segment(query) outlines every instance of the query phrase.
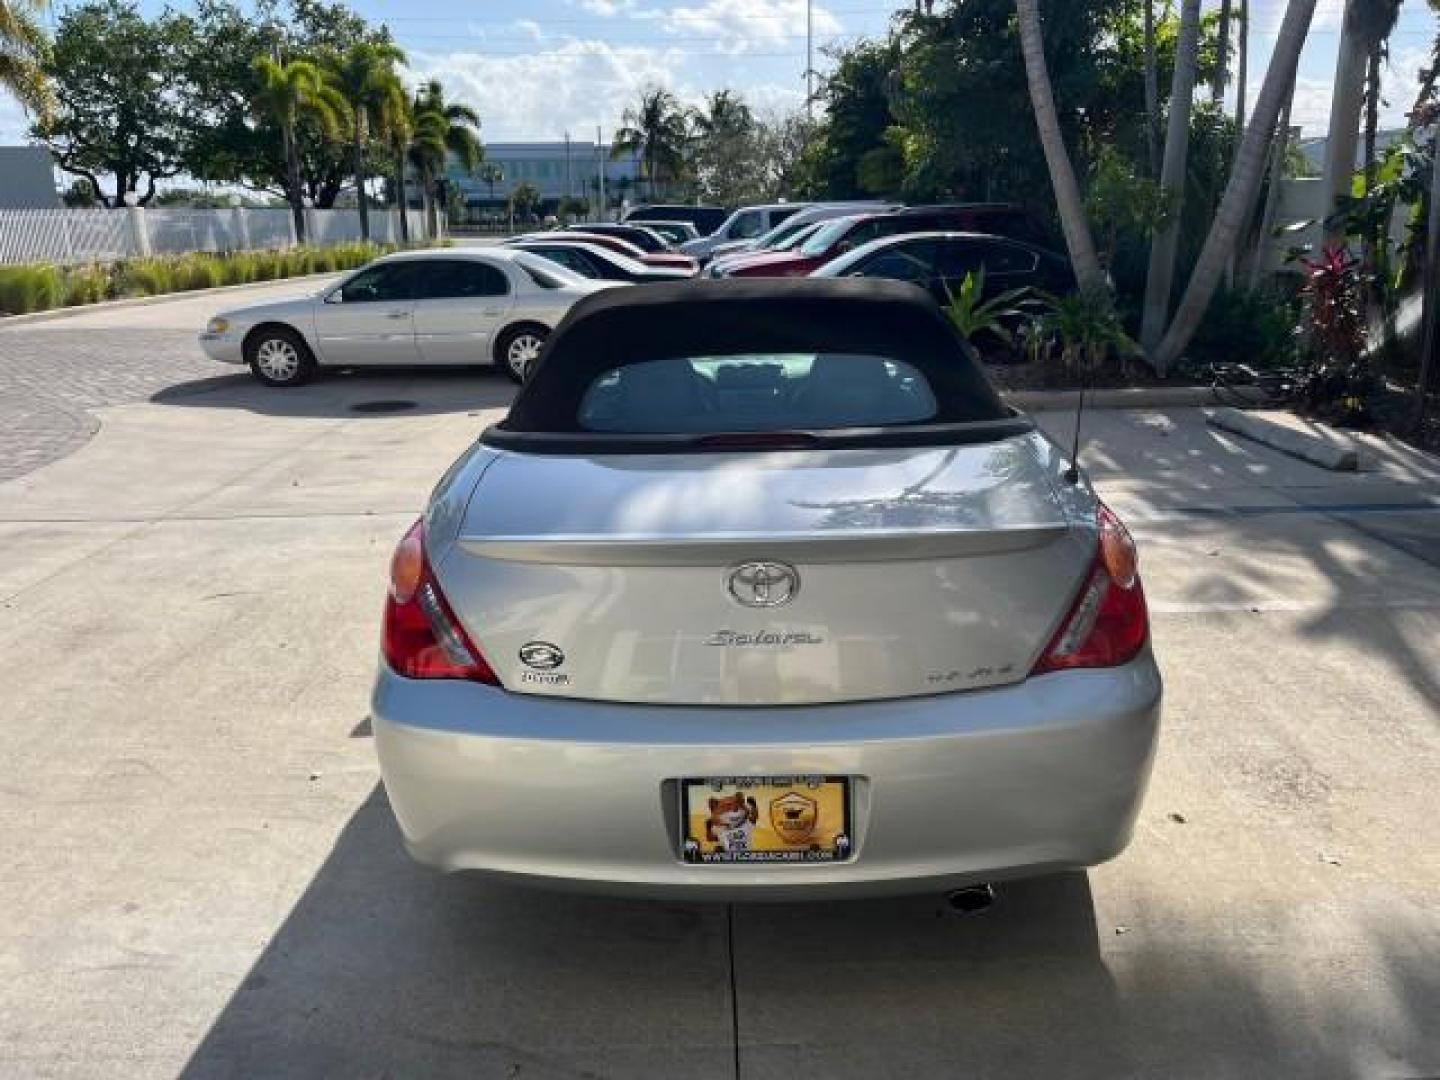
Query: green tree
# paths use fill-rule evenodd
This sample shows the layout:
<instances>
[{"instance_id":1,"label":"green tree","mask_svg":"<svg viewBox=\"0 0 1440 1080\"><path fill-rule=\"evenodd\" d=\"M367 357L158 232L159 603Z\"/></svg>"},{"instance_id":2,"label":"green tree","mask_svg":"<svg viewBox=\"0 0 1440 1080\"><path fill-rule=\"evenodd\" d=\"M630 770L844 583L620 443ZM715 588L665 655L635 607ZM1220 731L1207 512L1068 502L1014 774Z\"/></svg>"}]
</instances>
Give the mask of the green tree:
<instances>
[{"instance_id":1,"label":"green tree","mask_svg":"<svg viewBox=\"0 0 1440 1080\"><path fill-rule=\"evenodd\" d=\"M759 135L758 127L751 109L737 93L728 89L713 92L703 105L692 114L689 145L697 193L703 201L732 206L757 197L762 187Z\"/></svg>"},{"instance_id":2,"label":"green tree","mask_svg":"<svg viewBox=\"0 0 1440 1080\"><path fill-rule=\"evenodd\" d=\"M49 49L48 38L39 20L40 15L48 5L42 0L0 0L0 89L8 90L28 111L38 115L47 112L53 102L44 72L44 65Z\"/></svg>"},{"instance_id":3,"label":"green tree","mask_svg":"<svg viewBox=\"0 0 1440 1080\"><path fill-rule=\"evenodd\" d=\"M297 132L302 119L310 119L332 138L337 138L348 119L348 107L341 96L327 82L316 65L305 59L278 61L262 55L253 62L260 84L253 104L258 112L273 119L279 128L286 165L286 194L291 207L297 238L305 241L304 195L297 142Z\"/></svg>"},{"instance_id":4,"label":"green tree","mask_svg":"<svg viewBox=\"0 0 1440 1080\"><path fill-rule=\"evenodd\" d=\"M417 94L412 105L414 133L408 157L419 178L430 236L437 236L439 231L437 210L438 182L445 172L449 156L453 155L467 173L473 174L483 160L484 154L479 134L480 120L478 113L467 105L447 101L442 83L432 79Z\"/></svg>"},{"instance_id":5,"label":"green tree","mask_svg":"<svg viewBox=\"0 0 1440 1080\"><path fill-rule=\"evenodd\" d=\"M532 215L541 203L541 194L538 189L526 180L516 185L511 194L509 200L509 206L512 217L518 217L523 220Z\"/></svg>"},{"instance_id":6,"label":"green tree","mask_svg":"<svg viewBox=\"0 0 1440 1080\"><path fill-rule=\"evenodd\" d=\"M92 0L65 11L60 17L54 47L43 68L56 94L54 108L37 119L31 133L52 151L63 170L85 178L107 207L117 205L126 192L136 192L140 205L150 203L157 180L176 175L183 169L183 149L188 127L175 87L180 71L181 28L173 16L165 15L148 22L128 0ZM106 195L101 176L112 177L113 194Z\"/></svg>"},{"instance_id":7,"label":"green tree","mask_svg":"<svg viewBox=\"0 0 1440 1080\"><path fill-rule=\"evenodd\" d=\"M817 93L825 108L825 117L816 127L805 149L800 194L815 197L850 199L874 193L892 194L899 188L879 189L869 186L861 176L861 160L880 149L891 161L867 166L868 178L874 178L877 164L888 180L904 168L897 150L886 142L886 132L897 123L887 90L895 57L889 44L864 40L852 48L834 54L835 66Z\"/></svg>"},{"instance_id":8,"label":"green tree","mask_svg":"<svg viewBox=\"0 0 1440 1080\"><path fill-rule=\"evenodd\" d=\"M348 105L351 164L356 189L362 239L368 242L370 234L366 180L366 151L373 132L382 126L388 108L393 113L398 99L403 100L404 94L395 66L406 62L405 53L392 43L363 41L351 44L344 52L326 52L323 59L326 79Z\"/></svg>"},{"instance_id":9,"label":"green tree","mask_svg":"<svg viewBox=\"0 0 1440 1080\"><path fill-rule=\"evenodd\" d=\"M503 169L498 163L487 162L480 165L476 173L478 179L487 185L490 200L493 204L495 198L495 189L497 184L503 182L505 178Z\"/></svg>"},{"instance_id":10,"label":"green tree","mask_svg":"<svg viewBox=\"0 0 1440 1080\"><path fill-rule=\"evenodd\" d=\"M234 0L198 0L185 16L176 16L187 26L183 71L177 87L190 128L184 149L185 171L193 177L247 187L256 191L288 197L288 171L277 124L267 115L258 115L253 106L260 82L252 63L257 55L312 58L343 53L358 42L389 43L388 31L370 25L343 6L306 0L259 0L242 10ZM319 208L328 208L353 181L353 162L348 142L332 138L321 124L306 117L297 125L296 139L303 191ZM381 147L372 144L369 173L389 166Z\"/></svg>"},{"instance_id":11,"label":"green tree","mask_svg":"<svg viewBox=\"0 0 1440 1080\"><path fill-rule=\"evenodd\" d=\"M678 181L683 174L689 139L686 116L672 93L660 87L643 90L637 104L626 109L623 115L622 126L615 135L611 151L612 158L620 158L627 154L635 155L642 162L642 174L647 183L650 199L658 198L663 180Z\"/></svg>"}]
</instances>

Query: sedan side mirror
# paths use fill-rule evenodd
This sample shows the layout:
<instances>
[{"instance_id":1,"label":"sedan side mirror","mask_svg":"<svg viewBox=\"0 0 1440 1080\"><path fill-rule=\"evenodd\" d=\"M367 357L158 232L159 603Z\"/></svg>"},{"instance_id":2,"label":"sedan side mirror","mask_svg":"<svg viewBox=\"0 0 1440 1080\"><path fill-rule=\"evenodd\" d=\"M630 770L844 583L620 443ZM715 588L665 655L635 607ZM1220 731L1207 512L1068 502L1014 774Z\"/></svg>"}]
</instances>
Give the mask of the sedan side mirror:
<instances>
[{"instance_id":1,"label":"sedan side mirror","mask_svg":"<svg viewBox=\"0 0 1440 1080\"><path fill-rule=\"evenodd\" d=\"M327 304L338 304L343 303L343 293L341 289L337 288L323 295L323 302Z\"/></svg>"}]
</instances>

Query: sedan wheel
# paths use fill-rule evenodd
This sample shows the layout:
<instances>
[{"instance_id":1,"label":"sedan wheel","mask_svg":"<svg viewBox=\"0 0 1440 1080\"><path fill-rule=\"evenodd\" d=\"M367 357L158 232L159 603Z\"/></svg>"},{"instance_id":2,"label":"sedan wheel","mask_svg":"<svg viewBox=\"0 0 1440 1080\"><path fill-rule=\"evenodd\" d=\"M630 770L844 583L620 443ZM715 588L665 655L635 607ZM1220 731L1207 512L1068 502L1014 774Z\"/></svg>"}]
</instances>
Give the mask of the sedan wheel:
<instances>
[{"instance_id":1,"label":"sedan wheel","mask_svg":"<svg viewBox=\"0 0 1440 1080\"><path fill-rule=\"evenodd\" d=\"M257 379L269 386L286 387L299 385L309 380L314 373L314 360L302 339L291 331L279 328L260 334L247 348L249 365Z\"/></svg>"},{"instance_id":2,"label":"sedan wheel","mask_svg":"<svg viewBox=\"0 0 1440 1080\"><path fill-rule=\"evenodd\" d=\"M545 332L527 328L511 332L502 343L501 349L502 365L509 376L517 382L523 383L540 354L545 338Z\"/></svg>"}]
</instances>

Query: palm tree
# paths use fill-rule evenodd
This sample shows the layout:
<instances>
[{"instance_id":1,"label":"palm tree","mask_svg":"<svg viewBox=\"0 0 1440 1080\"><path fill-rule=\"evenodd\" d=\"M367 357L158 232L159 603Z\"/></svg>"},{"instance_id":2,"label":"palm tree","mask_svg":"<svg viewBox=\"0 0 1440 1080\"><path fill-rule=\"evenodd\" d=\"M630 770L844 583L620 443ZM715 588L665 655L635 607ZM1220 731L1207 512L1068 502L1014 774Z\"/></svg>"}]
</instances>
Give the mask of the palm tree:
<instances>
[{"instance_id":1,"label":"palm tree","mask_svg":"<svg viewBox=\"0 0 1440 1080\"><path fill-rule=\"evenodd\" d=\"M1163 337L1170 304L1179 236L1179 220L1185 185L1194 87L1197 75L1200 31L1200 0L1183 0L1170 100L1168 125L1160 182L1161 188L1169 204L1166 222L1155 232L1152 242L1146 284L1142 322L1141 344L1148 353Z\"/></svg>"},{"instance_id":2,"label":"palm tree","mask_svg":"<svg viewBox=\"0 0 1440 1080\"><path fill-rule=\"evenodd\" d=\"M414 134L414 118L410 101L398 83L380 109L378 121L393 166L392 182L395 202L399 212L399 230L402 243L409 243L408 201L406 191L407 156Z\"/></svg>"},{"instance_id":3,"label":"palm tree","mask_svg":"<svg viewBox=\"0 0 1440 1080\"><path fill-rule=\"evenodd\" d=\"M259 55L252 64L260 83L253 102L258 112L273 119L280 127L285 160L287 197L291 205L297 239L302 242L306 239L303 206L300 164L296 141L296 127L303 117L313 118L327 137L337 137L348 116L348 107L342 97L328 84L315 64L305 59L294 59L286 62Z\"/></svg>"},{"instance_id":4,"label":"palm tree","mask_svg":"<svg viewBox=\"0 0 1440 1080\"><path fill-rule=\"evenodd\" d=\"M486 184L489 192L489 199L493 203L495 199L495 186L504 181L504 170L498 163L488 162L481 165L476 174L481 181Z\"/></svg>"},{"instance_id":5,"label":"palm tree","mask_svg":"<svg viewBox=\"0 0 1440 1080\"><path fill-rule=\"evenodd\" d=\"M1226 84L1228 80L1232 13L1232 0L1222 0L1217 28L1218 60L1211 82L1211 97L1213 102L1218 104L1222 101Z\"/></svg>"},{"instance_id":6,"label":"palm tree","mask_svg":"<svg viewBox=\"0 0 1440 1080\"><path fill-rule=\"evenodd\" d=\"M1147 146L1151 179L1158 179L1161 169L1161 156L1159 140L1159 111L1158 66L1155 23L1154 0L1144 0L1143 8L1144 46L1144 82Z\"/></svg>"},{"instance_id":7,"label":"palm tree","mask_svg":"<svg viewBox=\"0 0 1440 1080\"><path fill-rule=\"evenodd\" d=\"M611 153L612 159L632 153L642 160L651 198L657 198L659 180L665 172L675 179L682 170L688 140L685 114L674 95L667 90L657 88L642 92L638 106L626 108L622 120L623 125L615 135Z\"/></svg>"},{"instance_id":8,"label":"palm tree","mask_svg":"<svg viewBox=\"0 0 1440 1080\"><path fill-rule=\"evenodd\" d=\"M1055 197L1068 252L1082 291L1105 289L1105 280L1090 230L1076 176L1061 133L1045 56L1043 37L1037 0L1016 0L1017 20L1032 106Z\"/></svg>"},{"instance_id":9,"label":"palm tree","mask_svg":"<svg viewBox=\"0 0 1440 1080\"><path fill-rule=\"evenodd\" d=\"M0 0L0 89L8 90L26 110L36 114L46 114L52 102L51 92L44 76L42 66L49 49L48 38L37 16L48 6L45 0Z\"/></svg>"},{"instance_id":10,"label":"palm tree","mask_svg":"<svg viewBox=\"0 0 1440 1080\"><path fill-rule=\"evenodd\" d=\"M711 94L703 108L695 111L693 121L696 137L712 139L747 131L754 125L754 116L748 104L730 89L722 89Z\"/></svg>"},{"instance_id":11,"label":"palm tree","mask_svg":"<svg viewBox=\"0 0 1440 1080\"><path fill-rule=\"evenodd\" d=\"M1252 117L1239 146L1226 189L1184 295L1169 328L1151 359L1162 372L1179 357L1193 336L1208 307L1245 224L1251 219L1278 114L1293 82L1300 53L1307 37L1317 0L1289 0L1273 49L1272 55Z\"/></svg>"},{"instance_id":12,"label":"palm tree","mask_svg":"<svg viewBox=\"0 0 1440 1080\"><path fill-rule=\"evenodd\" d=\"M438 236L439 228L435 205L436 182L446 169L449 156L453 154L468 173L473 174L483 159L484 154L479 135L480 121L478 113L470 106L446 101L443 88L438 80L430 80L417 94L412 107L415 119L409 157L420 178L428 228L432 238Z\"/></svg>"},{"instance_id":13,"label":"palm tree","mask_svg":"<svg viewBox=\"0 0 1440 1080\"><path fill-rule=\"evenodd\" d=\"M1327 242L1344 243L1345 226L1334 213L1339 201L1351 193L1367 75L1371 60L1393 27L1398 13L1398 0L1347 0L1337 59L1329 121L1323 179L1326 196Z\"/></svg>"},{"instance_id":14,"label":"palm tree","mask_svg":"<svg viewBox=\"0 0 1440 1080\"><path fill-rule=\"evenodd\" d=\"M363 41L351 44L344 52L329 52L324 56L325 74L330 84L347 102L351 115L350 135L351 167L355 180L362 238L365 242L371 238L366 194L365 151L373 129L380 127L387 106L392 106L395 96L404 94L394 66L406 62L405 53L391 42Z\"/></svg>"}]
</instances>

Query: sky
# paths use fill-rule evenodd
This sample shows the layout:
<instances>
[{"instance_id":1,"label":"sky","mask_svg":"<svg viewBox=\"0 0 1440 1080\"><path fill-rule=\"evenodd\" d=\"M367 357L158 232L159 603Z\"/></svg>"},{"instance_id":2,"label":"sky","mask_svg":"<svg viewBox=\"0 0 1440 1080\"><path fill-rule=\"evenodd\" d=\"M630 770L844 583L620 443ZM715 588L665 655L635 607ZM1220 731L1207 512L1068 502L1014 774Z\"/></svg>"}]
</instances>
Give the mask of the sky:
<instances>
[{"instance_id":1,"label":"sky","mask_svg":"<svg viewBox=\"0 0 1440 1080\"><path fill-rule=\"evenodd\" d=\"M800 108L804 100L806 56L806 0L468 0L352 0L351 6L372 22L387 24L409 57L409 73L416 81L439 76L454 97L476 106L481 114L484 138L491 141L593 139L598 124L608 141L625 107L649 84L665 85L689 104L720 88L735 88L762 113ZM1297 80L1294 120L1310 134L1322 134L1328 111L1343 0L1320 0ZM1405 0L1392 44L1391 66L1385 77L1382 124L1399 124L1416 91L1418 69L1427 61L1438 20L1423 0ZM869 0L812 0L816 69L825 70L824 48L882 35L895 5ZM1285 0L1251 0L1251 101L1258 90L1285 7ZM22 141L27 124L17 104L0 93L0 144ZM163 0L141 0L142 10L157 12ZM1204 0L1205 10L1218 8L1219 0ZM66 0L55 0L55 12L63 11ZM172 0L183 10L190 0Z\"/></svg>"}]
</instances>

